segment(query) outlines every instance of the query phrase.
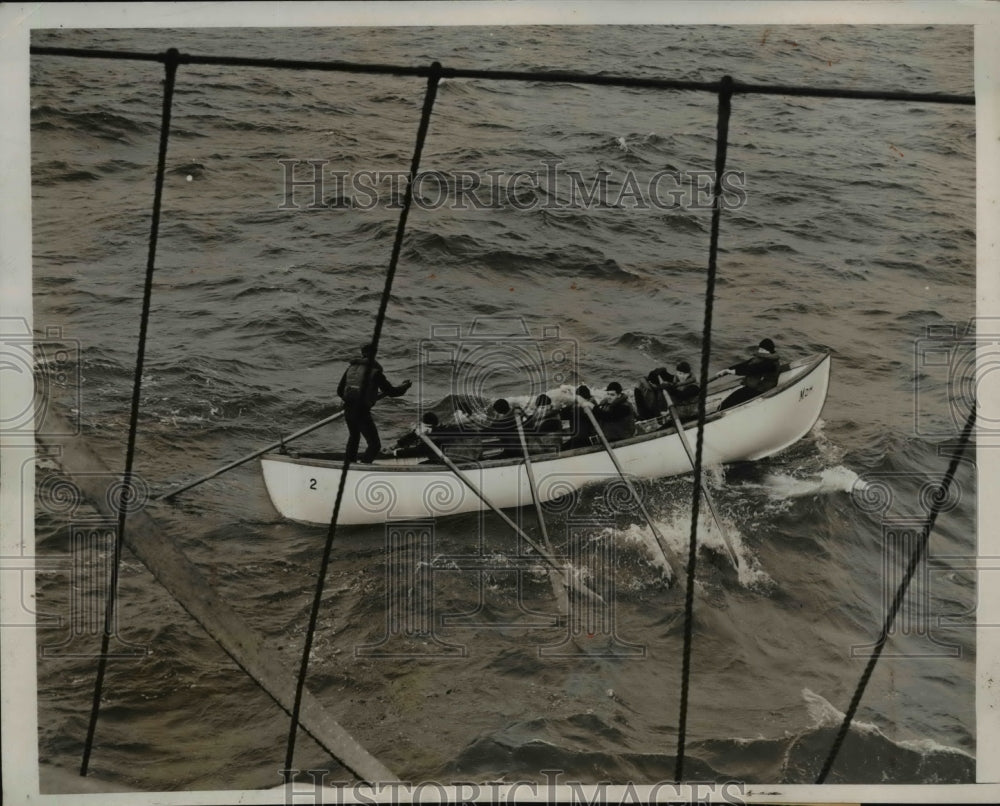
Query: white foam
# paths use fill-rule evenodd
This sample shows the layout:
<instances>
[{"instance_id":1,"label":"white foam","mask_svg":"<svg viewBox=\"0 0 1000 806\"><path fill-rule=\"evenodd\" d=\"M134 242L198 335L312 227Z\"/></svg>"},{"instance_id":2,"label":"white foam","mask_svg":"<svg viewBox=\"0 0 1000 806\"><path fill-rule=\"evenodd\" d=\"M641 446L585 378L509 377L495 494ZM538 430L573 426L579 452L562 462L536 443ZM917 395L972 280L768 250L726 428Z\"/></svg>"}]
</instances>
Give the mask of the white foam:
<instances>
[{"instance_id":1,"label":"white foam","mask_svg":"<svg viewBox=\"0 0 1000 806\"><path fill-rule=\"evenodd\" d=\"M803 688L802 694L810 717L813 723L812 728L828 728L839 727L842 723L846 713L837 709L826 699L807 688ZM874 724L852 720L851 726L864 733L879 735L884 737L882 731Z\"/></svg>"},{"instance_id":2,"label":"white foam","mask_svg":"<svg viewBox=\"0 0 1000 806\"><path fill-rule=\"evenodd\" d=\"M819 418L811 430L811 434L818 451L825 461L831 463L836 463L841 461L845 453L845 449L834 444L825 434L825 421Z\"/></svg>"},{"instance_id":3,"label":"white foam","mask_svg":"<svg viewBox=\"0 0 1000 806\"><path fill-rule=\"evenodd\" d=\"M809 496L832 493L850 493L859 482L859 475L845 466L838 465L826 469L817 475L801 478L785 474L768 474L764 480L764 486L771 497L781 499Z\"/></svg>"},{"instance_id":4,"label":"white foam","mask_svg":"<svg viewBox=\"0 0 1000 806\"><path fill-rule=\"evenodd\" d=\"M926 756L933 754L948 753L966 756L968 758L975 759L975 755L960 748L941 744L929 738L921 738L913 740L904 740L897 743L900 747L912 750Z\"/></svg>"},{"instance_id":5,"label":"white foam","mask_svg":"<svg viewBox=\"0 0 1000 806\"><path fill-rule=\"evenodd\" d=\"M725 468L721 465L710 465L703 468L703 476L706 483L714 489L719 489L723 487L725 483Z\"/></svg>"},{"instance_id":6,"label":"white foam","mask_svg":"<svg viewBox=\"0 0 1000 806\"><path fill-rule=\"evenodd\" d=\"M721 524L733 546L738 562L738 580L743 587L768 586L772 581L748 550L738 529L725 518L721 518ZM690 535L690 517L678 516L668 519L654 518L654 522L665 542L681 563L687 563ZM631 542L643 546L655 565L669 573L657 540L646 523L635 523L618 534L618 539ZM703 506L699 512L698 535L699 543L729 558L729 551L725 539L717 527L713 519ZM673 569L681 573L683 568Z\"/></svg>"},{"instance_id":7,"label":"white foam","mask_svg":"<svg viewBox=\"0 0 1000 806\"><path fill-rule=\"evenodd\" d=\"M852 720L851 727L867 734L881 737L901 748L911 750L926 756L937 753L949 753L963 755L969 758L975 758L975 756L959 748L944 745L929 738L896 741L890 738L877 726L871 723ZM838 727L842 724L845 714L837 709L824 698L805 687L801 692L814 728L831 728Z\"/></svg>"}]
</instances>

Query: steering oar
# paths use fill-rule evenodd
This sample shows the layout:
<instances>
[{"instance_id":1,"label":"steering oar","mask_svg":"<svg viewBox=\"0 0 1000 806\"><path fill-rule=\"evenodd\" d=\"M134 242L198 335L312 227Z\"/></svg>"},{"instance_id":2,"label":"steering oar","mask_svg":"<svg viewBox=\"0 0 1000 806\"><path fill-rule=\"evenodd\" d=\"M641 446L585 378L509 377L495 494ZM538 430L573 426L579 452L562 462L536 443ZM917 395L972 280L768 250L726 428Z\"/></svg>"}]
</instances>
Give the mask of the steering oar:
<instances>
[{"instance_id":1,"label":"steering oar","mask_svg":"<svg viewBox=\"0 0 1000 806\"><path fill-rule=\"evenodd\" d=\"M267 452L282 446L286 443L305 435L343 417L346 410L341 410L317 422L230 463L213 472L153 498L153 500L168 500L183 492L239 466ZM382 399L385 395L381 394L377 396L376 401Z\"/></svg>"}]
</instances>

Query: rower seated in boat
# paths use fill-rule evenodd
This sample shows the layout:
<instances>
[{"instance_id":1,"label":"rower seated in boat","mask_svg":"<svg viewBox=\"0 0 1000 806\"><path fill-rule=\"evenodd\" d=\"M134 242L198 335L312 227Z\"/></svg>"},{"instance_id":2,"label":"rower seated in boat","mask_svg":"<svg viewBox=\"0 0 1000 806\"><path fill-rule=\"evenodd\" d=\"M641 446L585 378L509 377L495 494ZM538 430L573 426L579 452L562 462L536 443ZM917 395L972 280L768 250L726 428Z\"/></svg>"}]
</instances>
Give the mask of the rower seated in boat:
<instances>
[{"instance_id":1,"label":"rower seated in boat","mask_svg":"<svg viewBox=\"0 0 1000 806\"><path fill-rule=\"evenodd\" d=\"M752 357L736 364L718 373L719 377L726 375L737 375L742 377L743 385L723 400L719 408L723 410L745 402L775 387L781 370L781 360L771 339L766 337L758 344Z\"/></svg>"},{"instance_id":2,"label":"rower seated in boat","mask_svg":"<svg viewBox=\"0 0 1000 806\"><path fill-rule=\"evenodd\" d=\"M633 406L624 394L620 383L612 382L607 385L605 398L596 407L594 412L607 440L611 442L626 439L634 435L636 418Z\"/></svg>"},{"instance_id":3,"label":"rower seated in boat","mask_svg":"<svg viewBox=\"0 0 1000 806\"><path fill-rule=\"evenodd\" d=\"M563 447L567 450L591 445L593 440L596 436L591 422L584 409L593 409L596 405L589 387L582 385L577 388L574 400L571 404L562 410L562 416L569 421L569 427L570 435Z\"/></svg>"},{"instance_id":4,"label":"rower seated in boat","mask_svg":"<svg viewBox=\"0 0 1000 806\"><path fill-rule=\"evenodd\" d=\"M521 455L520 441L515 420L515 413L506 399L501 398L495 401L489 414L489 421L480 429L486 443L484 447L488 450L492 448L500 450L499 456L510 455Z\"/></svg>"},{"instance_id":5,"label":"rower seated in boat","mask_svg":"<svg viewBox=\"0 0 1000 806\"><path fill-rule=\"evenodd\" d=\"M663 366L649 372L645 377L641 379L634 391L636 414L639 420L648 420L656 417L666 409L666 404L661 390L663 385L674 378Z\"/></svg>"},{"instance_id":6,"label":"rower seated in boat","mask_svg":"<svg viewBox=\"0 0 1000 806\"><path fill-rule=\"evenodd\" d=\"M529 452L548 452L558 450L562 441L562 422L558 412L554 408L548 395L542 393L536 398L534 411L522 423Z\"/></svg>"},{"instance_id":7,"label":"rower seated in boat","mask_svg":"<svg viewBox=\"0 0 1000 806\"><path fill-rule=\"evenodd\" d=\"M697 416L697 405L700 389L699 384L695 381L690 364L686 361L681 361L676 364L675 371L666 382L663 387L669 395L675 406L678 416L683 421Z\"/></svg>"}]
</instances>

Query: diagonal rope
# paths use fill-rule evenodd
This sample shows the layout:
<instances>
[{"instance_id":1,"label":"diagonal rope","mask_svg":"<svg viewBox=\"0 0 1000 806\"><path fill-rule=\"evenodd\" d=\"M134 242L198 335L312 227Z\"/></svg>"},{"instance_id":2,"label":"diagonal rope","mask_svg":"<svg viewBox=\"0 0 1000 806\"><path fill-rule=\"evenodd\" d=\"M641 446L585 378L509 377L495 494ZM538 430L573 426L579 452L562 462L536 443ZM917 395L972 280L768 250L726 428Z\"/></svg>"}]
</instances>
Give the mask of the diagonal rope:
<instances>
[{"instance_id":1,"label":"diagonal rope","mask_svg":"<svg viewBox=\"0 0 1000 806\"><path fill-rule=\"evenodd\" d=\"M413 183L418 171L440 77L440 63L434 62L431 66L407 184L380 303L376 316L372 343L372 361L366 365L362 382L362 389L366 388L375 360L400 253L413 194ZM358 447L360 435L355 431L349 440L341 473L335 502L325 544L311 612L306 634L289 731L284 769L287 776L291 775L303 691L308 673L308 665L320 609L346 483L347 473L353 456Z\"/></svg>"},{"instance_id":2,"label":"diagonal rope","mask_svg":"<svg viewBox=\"0 0 1000 806\"><path fill-rule=\"evenodd\" d=\"M110 581L105 610L102 640L90 718L81 767L80 776L87 775L99 715L111 637L115 616L117 591L127 514L132 492L132 474L145 352L151 303L152 285L156 254L172 104L178 60L178 50L169 49L164 60L165 76L158 159L156 172L144 291L141 314L125 462Z\"/></svg>"},{"instance_id":3,"label":"diagonal rope","mask_svg":"<svg viewBox=\"0 0 1000 806\"><path fill-rule=\"evenodd\" d=\"M718 102L717 135L709 256L703 327L703 346L701 356L697 435L694 469L691 526L686 577L684 637L683 644L679 724L674 779L678 782L682 781L684 767L693 626L693 600L698 538L697 534L701 488L704 432L716 276L723 179L726 163L733 80L730 76L725 76L720 83Z\"/></svg>"},{"instance_id":4,"label":"diagonal rope","mask_svg":"<svg viewBox=\"0 0 1000 806\"><path fill-rule=\"evenodd\" d=\"M955 476L959 463L972 434L976 416L976 405L973 403L958 444L941 483L940 493L935 496L934 504L924 529L910 558L902 580L897 590L888 612L874 650L861 676L827 758L816 780L817 785L824 783L835 761L848 732L863 695L888 638L895 619L917 568L926 556L929 541L939 513L948 496L948 492Z\"/></svg>"},{"instance_id":5,"label":"diagonal rope","mask_svg":"<svg viewBox=\"0 0 1000 806\"><path fill-rule=\"evenodd\" d=\"M128 440L112 572L105 612L104 632L92 710L80 775L86 775L98 718L114 614L125 523L130 499L141 379L148 322L172 98L178 64L204 64L427 77L427 92L403 204L372 341L376 355L412 198L412 183L417 171L438 84L442 77L541 82L568 82L593 85L714 92L719 96L719 109L714 198L705 309L691 531L685 602L685 623L680 712L675 780L683 779L691 657L693 600L707 383L721 204L721 178L725 164L731 99L733 94L776 94L805 97L868 99L925 103L975 105L975 95L742 84L724 76L721 82L700 82L554 71L538 72L442 68L439 62L419 67L384 64L355 64L346 62L184 55L174 49L156 53L32 46L30 54L90 58L163 62L166 72L160 146ZM910 559L905 578L893 602L875 652L863 674L831 752L816 783L822 783L831 769L919 561L926 554L926 545L941 505L937 504L929 519L927 534ZM291 768L305 678L350 461L345 457L309 624L290 727L286 770ZM945 494L953 479L958 461L955 456L943 480ZM962 436L959 455L967 444L975 416L974 408ZM348 442L348 457L358 448L357 436Z\"/></svg>"}]
</instances>

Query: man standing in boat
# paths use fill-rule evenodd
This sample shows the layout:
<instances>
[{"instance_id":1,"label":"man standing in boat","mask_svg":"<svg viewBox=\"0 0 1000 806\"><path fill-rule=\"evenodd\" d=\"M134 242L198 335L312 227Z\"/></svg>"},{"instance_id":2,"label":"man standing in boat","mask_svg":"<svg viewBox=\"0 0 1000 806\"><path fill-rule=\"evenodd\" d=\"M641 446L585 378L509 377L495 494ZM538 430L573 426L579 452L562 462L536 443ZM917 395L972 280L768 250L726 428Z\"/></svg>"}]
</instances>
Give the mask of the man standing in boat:
<instances>
[{"instance_id":1,"label":"man standing in boat","mask_svg":"<svg viewBox=\"0 0 1000 806\"><path fill-rule=\"evenodd\" d=\"M344 418L349 431L349 437L346 452L351 463L356 460L361 436L365 438L367 448L359 461L370 464L379 454L381 447L378 431L371 414L372 407L380 396L398 397L402 395L413 385L409 379L398 386L393 386L384 375L383 369L374 357L374 346L370 343L361 347L361 357L352 359L337 388L337 394L344 402Z\"/></svg>"},{"instance_id":2,"label":"man standing in boat","mask_svg":"<svg viewBox=\"0 0 1000 806\"><path fill-rule=\"evenodd\" d=\"M743 386L727 397L720 406L721 410L743 403L776 386L781 369L781 360L771 339L766 337L758 345L754 355L750 358L721 371L716 377L728 375L738 375L743 377Z\"/></svg>"}]
</instances>

